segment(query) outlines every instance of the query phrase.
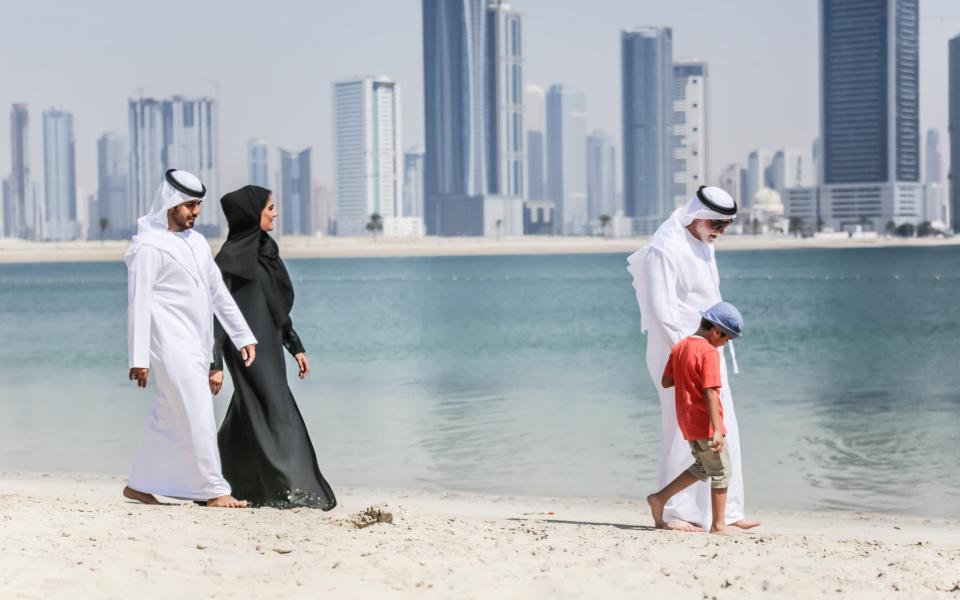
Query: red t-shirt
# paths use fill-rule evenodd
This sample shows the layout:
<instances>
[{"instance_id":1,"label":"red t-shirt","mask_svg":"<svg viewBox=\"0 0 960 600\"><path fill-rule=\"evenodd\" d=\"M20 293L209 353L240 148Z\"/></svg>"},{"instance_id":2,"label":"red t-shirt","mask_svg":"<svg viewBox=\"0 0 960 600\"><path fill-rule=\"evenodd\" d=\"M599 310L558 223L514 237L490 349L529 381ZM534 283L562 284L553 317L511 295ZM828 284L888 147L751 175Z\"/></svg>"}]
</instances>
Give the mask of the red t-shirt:
<instances>
[{"instance_id":1,"label":"red t-shirt","mask_svg":"<svg viewBox=\"0 0 960 600\"><path fill-rule=\"evenodd\" d=\"M702 337L690 336L680 341L673 347L663 374L673 379L675 387L675 406L679 427L686 440L700 440L712 438L714 433L703 391L715 387L718 391L721 387L720 356L718 350ZM721 419L723 414L721 404L720 411Z\"/></svg>"}]
</instances>

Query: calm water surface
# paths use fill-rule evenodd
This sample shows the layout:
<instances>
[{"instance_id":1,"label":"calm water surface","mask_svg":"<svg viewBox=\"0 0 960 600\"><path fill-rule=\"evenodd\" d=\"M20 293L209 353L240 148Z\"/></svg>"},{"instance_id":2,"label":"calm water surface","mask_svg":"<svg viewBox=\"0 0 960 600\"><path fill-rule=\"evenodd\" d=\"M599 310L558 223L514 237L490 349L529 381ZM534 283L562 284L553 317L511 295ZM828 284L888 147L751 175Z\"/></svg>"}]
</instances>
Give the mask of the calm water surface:
<instances>
[{"instance_id":1,"label":"calm water surface","mask_svg":"<svg viewBox=\"0 0 960 600\"><path fill-rule=\"evenodd\" d=\"M371 259L288 260L297 295L293 318L312 362L312 375L301 383L290 363L291 386L310 429L323 470L333 484L466 490L540 495L641 497L654 488L659 408L646 369L638 311L622 255L580 255ZM742 373L731 381L742 433L748 505L775 508L869 510L960 517L960 468L956 459L960 426L960 247L720 252L723 294L742 309L749 333L736 347ZM0 469L128 472L152 398L126 381L126 270L119 264L0 265ZM221 417L231 394L228 384L215 402Z\"/></svg>"}]
</instances>

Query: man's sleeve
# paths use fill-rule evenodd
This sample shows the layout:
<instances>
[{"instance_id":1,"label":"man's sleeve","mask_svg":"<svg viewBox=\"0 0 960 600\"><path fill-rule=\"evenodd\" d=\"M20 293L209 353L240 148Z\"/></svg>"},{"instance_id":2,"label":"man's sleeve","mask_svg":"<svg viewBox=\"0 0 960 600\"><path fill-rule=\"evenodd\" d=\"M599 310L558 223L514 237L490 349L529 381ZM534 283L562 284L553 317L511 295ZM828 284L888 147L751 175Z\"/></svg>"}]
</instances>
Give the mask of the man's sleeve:
<instances>
[{"instance_id":1,"label":"man's sleeve","mask_svg":"<svg viewBox=\"0 0 960 600\"><path fill-rule=\"evenodd\" d=\"M132 258L128 271L128 351L130 368L150 368L150 345L152 322L153 290L161 264L161 254L151 246L142 246Z\"/></svg>"},{"instance_id":2,"label":"man's sleeve","mask_svg":"<svg viewBox=\"0 0 960 600\"><path fill-rule=\"evenodd\" d=\"M225 285L220 271L215 262L211 258L208 276L208 288L210 292L214 313L222 327L238 350L249 344L256 344L257 340L250 329L234 299Z\"/></svg>"},{"instance_id":3,"label":"man's sleeve","mask_svg":"<svg viewBox=\"0 0 960 600\"><path fill-rule=\"evenodd\" d=\"M643 258L644 282L637 287L638 300L642 310L646 309L649 313L646 318L649 328L659 328L665 333L671 344L675 344L692 332L683 330L677 310L678 302L676 290L678 275L671 261L659 249L651 248Z\"/></svg>"},{"instance_id":4,"label":"man's sleeve","mask_svg":"<svg viewBox=\"0 0 960 600\"><path fill-rule=\"evenodd\" d=\"M702 383L703 390L714 388L718 389L722 387L720 363L720 354L719 350L705 352L702 359L701 375Z\"/></svg>"}]
</instances>

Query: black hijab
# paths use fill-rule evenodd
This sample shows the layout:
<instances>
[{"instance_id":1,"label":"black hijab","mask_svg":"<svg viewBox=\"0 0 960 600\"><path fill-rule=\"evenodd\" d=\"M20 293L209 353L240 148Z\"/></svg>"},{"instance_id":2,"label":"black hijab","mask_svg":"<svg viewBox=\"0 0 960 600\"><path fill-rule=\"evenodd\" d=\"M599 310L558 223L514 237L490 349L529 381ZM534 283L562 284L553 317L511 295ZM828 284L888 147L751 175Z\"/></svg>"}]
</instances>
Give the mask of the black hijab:
<instances>
[{"instance_id":1,"label":"black hijab","mask_svg":"<svg viewBox=\"0 0 960 600\"><path fill-rule=\"evenodd\" d=\"M262 210L266 207L271 191L258 186L248 185L221 197L221 206L227 219L229 230L227 239L215 259L222 272L241 278L259 282L267 301L272 316L277 327L282 327L288 318L294 299L294 291L287 271L279 255L279 249L275 240L260 228Z\"/></svg>"}]
</instances>

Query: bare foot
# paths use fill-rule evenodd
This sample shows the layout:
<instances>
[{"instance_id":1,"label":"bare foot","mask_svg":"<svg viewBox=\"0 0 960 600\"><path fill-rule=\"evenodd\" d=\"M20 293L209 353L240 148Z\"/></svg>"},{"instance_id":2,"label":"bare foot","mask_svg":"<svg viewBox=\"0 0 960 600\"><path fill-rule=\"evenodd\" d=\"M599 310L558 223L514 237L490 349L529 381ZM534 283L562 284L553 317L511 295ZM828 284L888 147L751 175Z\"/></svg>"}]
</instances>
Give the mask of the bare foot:
<instances>
[{"instance_id":1,"label":"bare foot","mask_svg":"<svg viewBox=\"0 0 960 600\"><path fill-rule=\"evenodd\" d=\"M729 526L736 527L742 530L748 530L760 526L762 522L742 519L740 520L729 525Z\"/></svg>"},{"instance_id":2,"label":"bare foot","mask_svg":"<svg viewBox=\"0 0 960 600\"><path fill-rule=\"evenodd\" d=\"M243 500L239 500L230 495L226 495L207 500L206 507L232 508L244 508L247 506L247 502Z\"/></svg>"},{"instance_id":3,"label":"bare foot","mask_svg":"<svg viewBox=\"0 0 960 600\"><path fill-rule=\"evenodd\" d=\"M138 491L126 486L122 493L125 498L141 502L141 503L149 505L159 505L161 504L156 497L151 494Z\"/></svg>"},{"instance_id":4,"label":"bare foot","mask_svg":"<svg viewBox=\"0 0 960 600\"><path fill-rule=\"evenodd\" d=\"M646 499L651 510L654 522L656 528L661 529L666 529L666 524L662 520L664 507L663 503L658 499L656 494L650 494Z\"/></svg>"},{"instance_id":5,"label":"bare foot","mask_svg":"<svg viewBox=\"0 0 960 600\"><path fill-rule=\"evenodd\" d=\"M702 532L706 530L692 523L681 520L673 520L665 524L664 529L687 532Z\"/></svg>"}]
</instances>

